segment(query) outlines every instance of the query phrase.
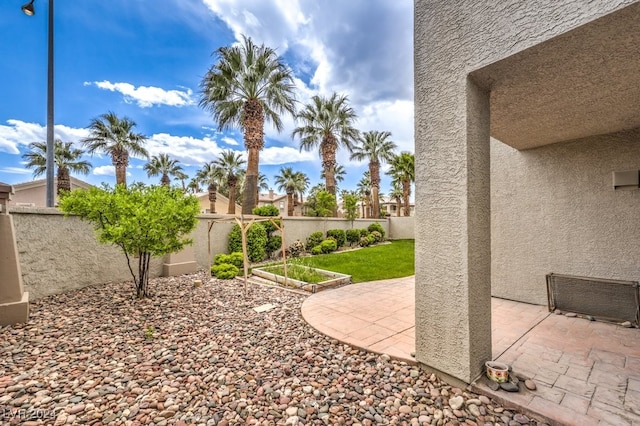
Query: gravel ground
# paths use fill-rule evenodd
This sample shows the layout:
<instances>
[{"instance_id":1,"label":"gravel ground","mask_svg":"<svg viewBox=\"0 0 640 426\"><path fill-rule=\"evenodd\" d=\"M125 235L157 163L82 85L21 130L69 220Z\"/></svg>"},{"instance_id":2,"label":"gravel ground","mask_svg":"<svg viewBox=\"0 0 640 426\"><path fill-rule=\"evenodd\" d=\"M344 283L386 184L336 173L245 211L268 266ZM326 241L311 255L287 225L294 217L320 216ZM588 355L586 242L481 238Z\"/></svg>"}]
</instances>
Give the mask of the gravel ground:
<instances>
[{"instance_id":1,"label":"gravel ground","mask_svg":"<svg viewBox=\"0 0 640 426\"><path fill-rule=\"evenodd\" d=\"M413 366L352 348L317 332L305 323L299 311L305 296L275 288L251 285L245 297L242 281L216 281L203 274L154 280L149 287L155 296L145 300L133 300L133 283L106 284L42 299L33 303L31 319L27 325L0 328L0 424L76 424L235 425L239 424L284 425L335 424L516 425L537 423L488 399L451 386ZM276 305L271 311L258 313L253 308L268 303ZM200 288L193 288L192 283L197 277L206 283Z\"/></svg>"}]
</instances>

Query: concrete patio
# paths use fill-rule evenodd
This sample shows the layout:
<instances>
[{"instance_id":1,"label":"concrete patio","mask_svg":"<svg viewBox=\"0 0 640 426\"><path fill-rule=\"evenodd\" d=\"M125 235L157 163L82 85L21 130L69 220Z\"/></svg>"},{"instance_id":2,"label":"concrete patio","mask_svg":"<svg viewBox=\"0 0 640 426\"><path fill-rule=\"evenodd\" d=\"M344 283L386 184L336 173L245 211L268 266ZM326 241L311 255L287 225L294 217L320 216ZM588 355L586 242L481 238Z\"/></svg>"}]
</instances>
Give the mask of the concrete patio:
<instances>
[{"instance_id":1,"label":"concrete patio","mask_svg":"<svg viewBox=\"0 0 640 426\"><path fill-rule=\"evenodd\" d=\"M491 391L482 377L473 385L475 391L483 393L507 405L516 406L524 412L552 424L565 425L621 425L640 426L640 330L616 325L549 313L546 307L492 298L492 357L511 365L516 374L533 379L538 387L532 392L520 385L520 392ZM356 284L314 294L305 301L302 307L302 314L306 321L317 330L348 344L379 353L385 353L410 363L416 363L412 355L415 350L415 276L398 279Z\"/></svg>"}]
</instances>

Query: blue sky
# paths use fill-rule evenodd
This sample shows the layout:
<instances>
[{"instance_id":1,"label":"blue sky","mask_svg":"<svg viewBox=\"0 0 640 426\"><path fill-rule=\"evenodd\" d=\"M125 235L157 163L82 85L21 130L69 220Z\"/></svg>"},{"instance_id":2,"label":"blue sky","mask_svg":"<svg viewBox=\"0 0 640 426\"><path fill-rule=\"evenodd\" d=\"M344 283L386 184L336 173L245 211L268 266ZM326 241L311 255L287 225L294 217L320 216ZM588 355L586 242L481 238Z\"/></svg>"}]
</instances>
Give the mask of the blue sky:
<instances>
[{"instance_id":1,"label":"blue sky","mask_svg":"<svg viewBox=\"0 0 640 426\"><path fill-rule=\"evenodd\" d=\"M88 134L86 127L92 119L108 111L128 117L137 123L136 130L149 138L146 146L151 156L166 152L181 164L190 178L206 163L214 160L223 148L244 152L242 135L239 131L219 132L210 115L198 105L200 80L214 61L212 54L217 48L235 43L244 34L275 49L294 71L298 99L303 106L314 94L328 95L335 91L348 96L358 117L356 128L363 130L389 130L400 150L413 151L413 2L409 0L259 0L56 0L55 8L55 137L77 143ZM32 170L25 169L23 157L30 142L46 140L47 0L35 0L36 16L28 17L19 9L26 0L3 0L0 6L0 181L12 184L33 180ZM307 173L313 185L321 182L321 162L317 152L299 152L298 141L290 137L295 124L292 118L284 118L285 128L282 134L267 126L265 147L260 156L260 168L276 191L273 177L286 165ZM108 156L87 157L94 167L88 176L75 176L91 183L115 183L114 171ZM338 185L340 189L355 189L368 164L350 161L348 153L338 152L338 161L347 171L345 181ZM158 178L148 178L142 168L147 160L133 158L130 163L128 182L158 183ZM381 192L389 192L389 178L383 177Z\"/></svg>"}]
</instances>

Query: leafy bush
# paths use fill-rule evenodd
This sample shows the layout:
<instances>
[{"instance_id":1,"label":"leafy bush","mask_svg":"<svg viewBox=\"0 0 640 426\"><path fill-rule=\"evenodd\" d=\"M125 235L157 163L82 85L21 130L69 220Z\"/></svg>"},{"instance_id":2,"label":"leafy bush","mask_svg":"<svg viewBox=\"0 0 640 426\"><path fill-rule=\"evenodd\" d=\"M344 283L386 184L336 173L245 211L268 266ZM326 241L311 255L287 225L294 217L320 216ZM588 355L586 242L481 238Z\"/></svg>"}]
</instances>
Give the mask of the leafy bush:
<instances>
[{"instance_id":1,"label":"leafy bush","mask_svg":"<svg viewBox=\"0 0 640 426\"><path fill-rule=\"evenodd\" d=\"M338 247L343 247L346 243L346 234L344 230L340 229L333 229L331 230L327 230L326 234L327 236L335 239Z\"/></svg>"},{"instance_id":2,"label":"leafy bush","mask_svg":"<svg viewBox=\"0 0 640 426\"><path fill-rule=\"evenodd\" d=\"M358 229L350 229L346 231L346 241L352 245L359 242L360 236L360 230Z\"/></svg>"},{"instance_id":3,"label":"leafy bush","mask_svg":"<svg viewBox=\"0 0 640 426\"><path fill-rule=\"evenodd\" d=\"M299 257L305 250L305 245L300 240L296 240L293 244L288 247L287 251L287 255L291 257Z\"/></svg>"},{"instance_id":4,"label":"leafy bush","mask_svg":"<svg viewBox=\"0 0 640 426\"><path fill-rule=\"evenodd\" d=\"M384 239L385 233L384 228L377 222L370 224L367 229L370 233L374 232L375 231L379 232L381 234L382 238L381 240Z\"/></svg>"},{"instance_id":5,"label":"leafy bush","mask_svg":"<svg viewBox=\"0 0 640 426\"><path fill-rule=\"evenodd\" d=\"M383 241L383 237L381 233L377 231L372 231L369 235L374 237L375 242L379 242Z\"/></svg>"},{"instance_id":6,"label":"leafy bush","mask_svg":"<svg viewBox=\"0 0 640 426\"><path fill-rule=\"evenodd\" d=\"M368 236L369 232L368 229L364 228L359 230L360 232L360 237L364 237Z\"/></svg>"},{"instance_id":7,"label":"leafy bush","mask_svg":"<svg viewBox=\"0 0 640 426\"><path fill-rule=\"evenodd\" d=\"M244 268L243 256L242 252L234 252L230 254L219 254L215 256L213 264L215 265L224 264L231 264L235 266L240 270Z\"/></svg>"},{"instance_id":8,"label":"leafy bush","mask_svg":"<svg viewBox=\"0 0 640 426\"><path fill-rule=\"evenodd\" d=\"M321 252L325 254L330 253L336 250L337 250L337 243L335 239L331 238L327 238L319 245Z\"/></svg>"},{"instance_id":9,"label":"leafy bush","mask_svg":"<svg viewBox=\"0 0 640 426\"><path fill-rule=\"evenodd\" d=\"M247 231L247 257L250 262L259 262L265 259L267 255L266 247L267 243L267 233L263 225L259 223L255 223L251 225ZM242 252L242 239L240 226L236 224L233 227L229 235L228 246L228 250L230 253L237 252Z\"/></svg>"},{"instance_id":10,"label":"leafy bush","mask_svg":"<svg viewBox=\"0 0 640 426\"><path fill-rule=\"evenodd\" d=\"M266 216L279 216L279 210L276 206L272 205L263 205L265 206L255 207L252 211L253 215Z\"/></svg>"},{"instance_id":11,"label":"leafy bush","mask_svg":"<svg viewBox=\"0 0 640 426\"><path fill-rule=\"evenodd\" d=\"M369 245L372 245L376 243L376 238L373 234L369 234L366 238L368 239L369 243Z\"/></svg>"},{"instance_id":12,"label":"leafy bush","mask_svg":"<svg viewBox=\"0 0 640 426\"><path fill-rule=\"evenodd\" d=\"M366 247L370 245L371 244L370 241L367 236L364 236L360 238L359 242L359 246L362 247Z\"/></svg>"},{"instance_id":13,"label":"leafy bush","mask_svg":"<svg viewBox=\"0 0 640 426\"><path fill-rule=\"evenodd\" d=\"M232 279L238 275L239 269L234 265L226 263L222 263L217 265L213 265L211 268L211 273L220 279Z\"/></svg>"},{"instance_id":14,"label":"leafy bush","mask_svg":"<svg viewBox=\"0 0 640 426\"><path fill-rule=\"evenodd\" d=\"M269 235L273 232L278 230L278 229L275 224L276 224L281 227L281 221L277 220L274 219L275 225L270 219L269 221L261 222L262 226L264 226L267 233Z\"/></svg>"},{"instance_id":15,"label":"leafy bush","mask_svg":"<svg viewBox=\"0 0 640 426\"><path fill-rule=\"evenodd\" d=\"M321 231L311 233L307 239L306 249L309 251L320 244L323 240L324 239L323 234Z\"/></svg>"},{"instance_id":16,"label":"leafy bush","mask_svg":"<svg viewBox=\"0 0 640 426\"><path fill-rule=\"evenodd\" d=\"M282 237L279 235L274 235L269 237L267 242L266 249L267 254L270 256L282 248Z\"/></svg>"},{"instance_id":17,"label":"leafy bush","mask_svg":"<svg viewBox=\"0 0 640 426\"><path fill-rule=\"evenodd\" d=\"M322 254L322 249L320 245L316 245L318 246L313 247L311 251L311 252L313 255L317 255Z\"/></svg>"}]
</instances>

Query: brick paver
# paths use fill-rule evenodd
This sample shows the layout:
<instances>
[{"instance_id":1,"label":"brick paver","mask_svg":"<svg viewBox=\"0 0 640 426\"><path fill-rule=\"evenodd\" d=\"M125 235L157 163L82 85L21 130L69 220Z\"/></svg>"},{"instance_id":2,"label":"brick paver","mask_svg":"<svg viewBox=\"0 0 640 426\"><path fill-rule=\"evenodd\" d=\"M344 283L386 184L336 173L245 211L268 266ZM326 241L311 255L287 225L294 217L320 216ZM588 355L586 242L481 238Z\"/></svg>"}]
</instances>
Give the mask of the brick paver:
<instances>
[{"instance_id":1,"label":"brick paver","mask_svg":"<svg viewBox=\"0 0 640 426\"><path fill-rule=\"evenodd\" d=\"M490 391L482 377L475 385L475 389L506 403L514 405L533 416L538 416L556 424L577 425L619 425L640 426L640 330L625 328L617 325L551 314L547 311L546 307L492 298L492 350L494 358L510 364L516 374L535 379L538 389L530 392L521 386L521 392ZM356 284L320 292L309 297L302 306L302 314L306 321L317 330L346 343L413 363L415 347L415 277Z\"/></svg>"}]
</instances>

